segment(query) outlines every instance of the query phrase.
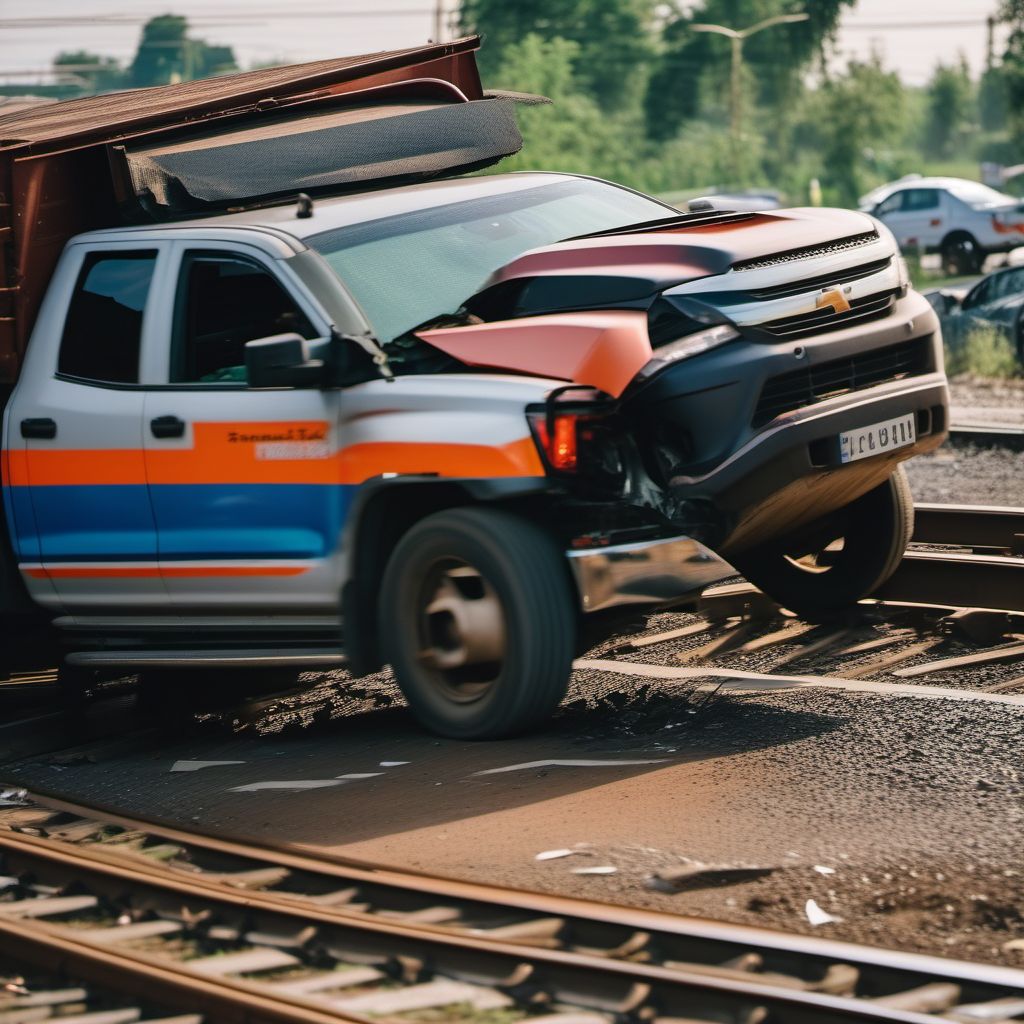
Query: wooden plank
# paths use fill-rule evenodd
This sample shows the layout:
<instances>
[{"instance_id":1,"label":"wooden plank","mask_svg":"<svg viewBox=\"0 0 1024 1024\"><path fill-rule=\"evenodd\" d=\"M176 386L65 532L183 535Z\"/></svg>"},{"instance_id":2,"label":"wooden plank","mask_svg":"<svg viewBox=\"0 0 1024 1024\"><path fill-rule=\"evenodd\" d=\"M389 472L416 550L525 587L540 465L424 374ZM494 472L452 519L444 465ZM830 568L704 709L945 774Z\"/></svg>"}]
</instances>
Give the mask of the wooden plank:
<instances>
[{"instance_id":1,"label":"wooden plank","mask_svg":"<svg viewBox=\"0 0 1024 1024\"><path fill-rule=\"evenodd\" d=\"M989 664L1024 658L1024 644L1010 644L971 654L949 658L899 670L893 674L906 678L919 676L952 669L984 664Z\"/></svg>"}]
</instances>

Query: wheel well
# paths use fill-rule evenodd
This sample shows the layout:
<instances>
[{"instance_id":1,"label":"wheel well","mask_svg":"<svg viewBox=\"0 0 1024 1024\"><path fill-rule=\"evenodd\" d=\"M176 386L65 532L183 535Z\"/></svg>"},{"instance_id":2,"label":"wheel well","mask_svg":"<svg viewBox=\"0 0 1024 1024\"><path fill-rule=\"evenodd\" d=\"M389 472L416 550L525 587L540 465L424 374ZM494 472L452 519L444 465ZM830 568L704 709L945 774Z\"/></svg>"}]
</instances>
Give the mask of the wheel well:
<instances>
[{"instance_id":1,"label":"wheel well","mask_svg":"<svg viewBox=\"0 0 1024 1024\"><path fill-rule=\"evenodd\" d=\"M960 241L970 241L977 245L977 239L969 232L963 229L957 229L944 236L940 244L940 249L944 248L948 245Z\"/></svg>"},{"instance_id":2,"label":"wheel well","mask_svg":"<svg viewBox=\"0 0 1024 1024\"><path fill-rule=\"evenodd\" d=\"M343 639L349 670L356 677L379 670L383 663L378 640L377 599L380 581L390 553L407 530L427 516L447 509L471 505L490 504L520 513L529 518L542 519L546 504L543 481L510 479L506 481L471 481L459 480L393 481L372 491L351 511L352 529L344 541L348 556L348 570L342 594Z\"/></svg>"}]
</instances>

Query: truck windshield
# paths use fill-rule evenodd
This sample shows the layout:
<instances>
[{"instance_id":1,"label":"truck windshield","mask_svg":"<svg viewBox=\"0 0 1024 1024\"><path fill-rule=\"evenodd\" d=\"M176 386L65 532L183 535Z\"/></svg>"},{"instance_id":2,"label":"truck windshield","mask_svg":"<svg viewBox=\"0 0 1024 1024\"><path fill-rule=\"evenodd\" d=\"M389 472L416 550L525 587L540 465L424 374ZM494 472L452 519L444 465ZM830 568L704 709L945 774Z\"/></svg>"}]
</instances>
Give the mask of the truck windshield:
<instances>
[{"instance_id":1,"label":"truck windshield","mask_svg":"<svg viewBox=\"0 0 1024 1024\"><path fill-rule=\"evenodd\" d=\"M652 199L606 183L584 179L568 179L561 182L458 202L352 225L311 236L306 241L322 255L358 301L383 344L436 317L456 311L499 268L529 250L572 237L667 217L674 211Z\"/></svg>"}]
</instances>

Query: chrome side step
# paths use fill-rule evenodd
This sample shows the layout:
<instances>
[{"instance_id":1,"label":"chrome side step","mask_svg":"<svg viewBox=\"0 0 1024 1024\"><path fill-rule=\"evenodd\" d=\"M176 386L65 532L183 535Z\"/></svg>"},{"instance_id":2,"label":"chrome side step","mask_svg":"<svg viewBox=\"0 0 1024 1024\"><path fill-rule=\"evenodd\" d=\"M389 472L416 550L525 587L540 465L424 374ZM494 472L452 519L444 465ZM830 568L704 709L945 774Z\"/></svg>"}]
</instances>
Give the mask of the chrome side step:
<instances>
[{"instance_id":1,"label":"chrome side step","mask_svg":"<svg viewBox=\"0 0 1024 1024\"><path fill-rule=\"evenodd\" d=\"M195 651L167 650L145 650L141 651L119 650L73 652L67 655L66 661L69 665L92 668L106 667L131 669L178 668L239 668L268 669L272 668L325 669L345 667L346 658L340 649L322 648L282 648L255 650L228 649Z\"/></svg>"}]
</instances>

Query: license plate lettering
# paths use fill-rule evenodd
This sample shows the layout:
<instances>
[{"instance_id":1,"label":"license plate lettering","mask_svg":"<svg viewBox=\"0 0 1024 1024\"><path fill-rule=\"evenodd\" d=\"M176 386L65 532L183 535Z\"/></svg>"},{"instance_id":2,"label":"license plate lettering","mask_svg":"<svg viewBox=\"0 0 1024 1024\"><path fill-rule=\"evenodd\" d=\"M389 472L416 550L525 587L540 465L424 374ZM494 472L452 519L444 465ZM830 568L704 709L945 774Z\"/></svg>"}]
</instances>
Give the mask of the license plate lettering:
<instances>
[{"instance_id":1,"label":"license plate lettering","mask_svg":"<svg viewBox=\"0 0 1024 1024\"><path fill-rule=\"evenodd\" d=\"M916 416L912 413L890 421L884 421L841 433L839 437L841 463L847 463L916 443Z\"/></svg>"}]
</instances>

